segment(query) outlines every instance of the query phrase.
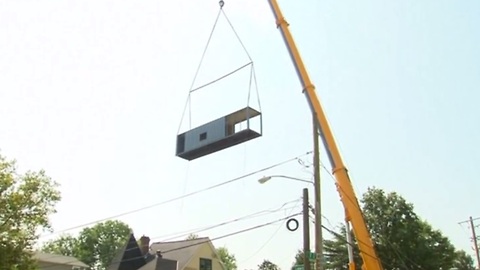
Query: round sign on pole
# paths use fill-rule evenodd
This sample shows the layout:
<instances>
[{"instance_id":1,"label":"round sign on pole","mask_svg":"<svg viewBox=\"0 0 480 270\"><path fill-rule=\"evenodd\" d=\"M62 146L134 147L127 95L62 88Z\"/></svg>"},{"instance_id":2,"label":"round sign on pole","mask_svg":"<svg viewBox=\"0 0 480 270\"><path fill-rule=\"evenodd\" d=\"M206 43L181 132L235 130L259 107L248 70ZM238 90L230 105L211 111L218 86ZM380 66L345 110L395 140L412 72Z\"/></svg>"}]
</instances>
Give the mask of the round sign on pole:
<instances>
[{"instance_id":1,"label":"round sign on pole","mask_svg":"<svg viewBox=\"0 0 480 270\"><path fill-rule=\"evenodd\" d=\"M295 231L297 230L299 226L299 222L296 219L292 218L287 221L286 226L289 231ZM293 227L292 225L291 223L293 223Z\"/></svg>"}]
</instances>

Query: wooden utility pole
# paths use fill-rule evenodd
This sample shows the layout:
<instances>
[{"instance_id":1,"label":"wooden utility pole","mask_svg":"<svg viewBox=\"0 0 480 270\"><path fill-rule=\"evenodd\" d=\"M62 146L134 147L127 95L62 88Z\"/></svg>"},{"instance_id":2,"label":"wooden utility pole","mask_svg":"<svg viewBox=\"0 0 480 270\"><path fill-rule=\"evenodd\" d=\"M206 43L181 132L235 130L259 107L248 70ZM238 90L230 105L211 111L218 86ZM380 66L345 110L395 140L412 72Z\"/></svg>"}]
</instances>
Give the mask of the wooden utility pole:
<instances>
[{"instance_id":1,"label":"wooden utility pole","mask_svg":"<svg viewBox=\"0 0 480 270\"><path fill-rule=\"evenodd\" d=\"M477 262L477 269L480 269L480 256L479 249L477 241L477 239L474 222L473 223L473 219L470 215L469 219L470 227L471 225L472 235L473 241L476 254Z\"/></svg>"},{"instance_id":2,"label":"wooden utility pole","mask_svg":"<svg viewBox=\"0 0 480 270\"><path fill-rule=\"evenodd\" d=\"M315 223L315 261L316 270L323 270L323 241L322 228L321 205L321 196L320 173L320 169L319 146L319 137L317 121L314 116L313 121L313 126L314 148L313 158L314 172L314 184L315 206L315 213L314 217Z\"/></svg>"},{"instance_id":3,"label":"wooden utility pole","mask_svg":"<svg viewBox=\"0 0 480 270\"><path fill-rule=\"evenodd\" d=\"M303 233L304 249L303 247L304 255L304 270L311 270L309 258L310 250L310 241L309 222L310 224L309 215L309 206L308 189L304 187L303 192Z\"/></svg>"},{"instance_id":4,"label":"wooden utility pole","mask_svg":"<svg viewBox=\"0 0 480 270\"><path fill-rule=\"evenodd\" d=\"M480 269L480 253L478 243L478 241L475 228L474 220L476 220L480 219L480 218L475 218L475 219L470 216L468 220L460 222L458 223L460 224L465 223L469 223L470 227L471 227L472 239L476 256L477 262L477 269Z\"/></svg>"}]
</instances>

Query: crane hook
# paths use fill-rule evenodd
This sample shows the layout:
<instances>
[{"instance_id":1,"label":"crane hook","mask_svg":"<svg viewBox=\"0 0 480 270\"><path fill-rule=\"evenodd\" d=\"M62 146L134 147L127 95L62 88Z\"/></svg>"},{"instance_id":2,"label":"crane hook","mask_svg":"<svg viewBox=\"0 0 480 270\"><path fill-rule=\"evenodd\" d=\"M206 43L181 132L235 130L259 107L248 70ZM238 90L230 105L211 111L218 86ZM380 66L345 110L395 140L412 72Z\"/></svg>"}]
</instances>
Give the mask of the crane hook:
<instances>
[{"instance_id":1,"label":"crane hook","mask_svg":"<svg viewBox=\"0 0 480 270\"><path fill-rule=\"evenodd\" d=\"M224 4L224 1L222 0L219 1L220 8L223 8Z\"/></svg>"}]
</instances>

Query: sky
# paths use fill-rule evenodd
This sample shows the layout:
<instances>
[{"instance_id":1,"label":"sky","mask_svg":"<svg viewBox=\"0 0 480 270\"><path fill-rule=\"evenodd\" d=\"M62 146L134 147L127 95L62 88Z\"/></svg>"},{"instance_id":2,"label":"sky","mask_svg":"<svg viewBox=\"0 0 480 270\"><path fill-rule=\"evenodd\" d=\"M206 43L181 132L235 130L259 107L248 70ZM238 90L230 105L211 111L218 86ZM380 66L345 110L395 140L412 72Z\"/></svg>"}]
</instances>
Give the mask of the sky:
<instances>
[{"instance_id":1,"label":"sky","mask_svg":"<svg viewBox=\"0 0 480 270\"><path fill-rule=\"evenodd\" d=\"M51 219L55 235L45 233L40 240L44 241L63 233L78 233L80 226L148 206L155 206L117 217L132 227L136 236L147 235L154 241L182 239L191 231L213 239L299 213L302 188L312 188L307 184L276 177L261 186L257 181L261 176L274 175L311 179L312 168L301 164L310 164L313 145L311 114L292 63L267 1L249 0L225 0L224 10L248 52L243 50L224 17L220 17L196 79L195 74L219 9L217 1L90 0L0 1L0 154L17 160L20 171L44 169L59 184L63 197ZM328 118L358 197L371 186L397 192L414 205L416 212L448 237L456 247L472 254L469 226L458 222L480 216L477 194L480 186L476 173L480 156L480 110L478 106L480 78L480 2L472 0L338 1L279 1ZM262 137L190 162L175 156L176 134L247 106L262 110ZM236 256L239 269L254 269L266 258L286 270L291 266L296 250L302 247L301 231L289 232L282 222L216 240L214 246L225 246ZM323 225L333 229L343 222L343 209L333 181L326 170L321 170ZM189 94L189 90L213 80L253 60L257 87L249 87L251 65L211 86ZM245 175L238 181L176 200L170 200ZM246 217L239 221L201 232L196 229ZM320 160L330 169L323 149Z\"/></svg>"}]
</instances>

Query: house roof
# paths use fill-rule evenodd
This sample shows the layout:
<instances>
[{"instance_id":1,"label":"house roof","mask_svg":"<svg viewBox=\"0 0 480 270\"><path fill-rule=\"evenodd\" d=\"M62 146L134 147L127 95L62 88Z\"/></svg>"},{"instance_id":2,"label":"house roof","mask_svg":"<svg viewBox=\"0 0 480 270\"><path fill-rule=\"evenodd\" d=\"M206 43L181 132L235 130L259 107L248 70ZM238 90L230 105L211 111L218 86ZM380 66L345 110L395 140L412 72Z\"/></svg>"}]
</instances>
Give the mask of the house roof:
<instances>
[{"instance_id":1,"label":"house roof","mask_svg":"<svg viewBox=\"0 0 480 270\"><path fill-rule=\"evenodd\" d=\"M153 255L151 255L151 259L147 264L137 270L169 270L167 269L173 270L177 270L178 264L178 262L174 260L170 260L168 259L156 257Z\"/></svg>"},{"instance_id":2,"label":"house roof","mask_svg":"<svg viewBox=\"0 0 480 270\"><path fill-rule=\"evenodd\" d=\"M33 255L33 258L38 261L43 262L54 264L65 265L74 266L85 267L89 267L88 265L82 262L76 258L74 257L67 256L55 254L51 254L39 252L35 252Z\"/></svg>"},{"instance_id":3,"label":"house roof","mask_svg":"<svg viewBox=\"0 0 480 270\"><path fill-rule=\"evenodd\" d=\"M171 260L176 260L178 263L178 270L183 270L190 261L202 244L207 243L211 246L211 240L207 237L189 240L185 240L164 242L158 242L152 243L150 253L154 254L158 251L160 251L163 258Z\"/></svg>"},{"instance_id":4,"label":"house roof","mask_svg":"<svg viewBox=\"0 0 480 270\"><path fill-rule=\"evenodd\" d=\"M190 240L162 242L151 243L150 250L147 254L143 255L139 247L133 234L131 234L128 240L117 252L115 257L107 269L110 270L165 270L183 270L196 254L202 244L207 244L212 250L213 254L217 254L213 246L210 239L207 237ZM157 256L157 251L160 251L161 256Z\"/></svg>"},{"instance_id":5,"label":"house roof","mask_svg":"<svg viewBox=\"0 0 480 270\"><path fill-rule=\"evenodd\" d=\"M125 244L117 250L116 254L112 261L107 269L110 270L138 269L146 264L145 258L142 253L139 247L133 234L130 234L129 238L127 239Z\"/></svg>"}]
</instances>

